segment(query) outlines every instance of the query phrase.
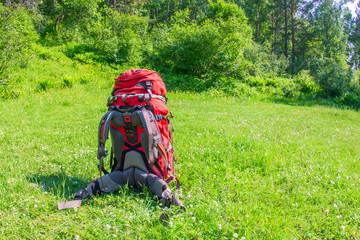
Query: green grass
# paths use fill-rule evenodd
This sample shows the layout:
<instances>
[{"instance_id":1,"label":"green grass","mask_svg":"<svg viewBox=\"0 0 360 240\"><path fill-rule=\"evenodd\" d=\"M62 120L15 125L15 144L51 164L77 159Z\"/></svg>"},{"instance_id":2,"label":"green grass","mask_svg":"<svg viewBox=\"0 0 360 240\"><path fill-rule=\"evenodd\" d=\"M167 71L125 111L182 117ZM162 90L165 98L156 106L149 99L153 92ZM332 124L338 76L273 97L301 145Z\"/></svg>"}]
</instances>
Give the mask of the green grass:
<instances>
[{"instance_id":1,"label":"green grass","mask_svg":"<svg viewBox=\"0 0 360 240\"><path fill-rule=\"evenodd\" d=\"M174 115L174 143L176 151L176 173L182 184L180 198L186 207L186 212L176 214L177 207L169 208L171 227L166 227L158 220L162 210L158 202L149 191L139 192L126 188L116 193L102 196L91 201L86 201L79 209L57 210L56 202L70 199L77 190L84 187L98 175L96 154L98 121L106 111L106 99L110 95L113 77L119 73L106 68L102 73L100 67L76 64L65 59L61 61L38 58L26 69L19 71L19 76L28 77L34 81L23 80L29 90L18 98L1 102L0 143L1 166L0 171L0 238L13 239L74 239L77 235L82 239L107 239L117 237L123 239L216 239L222 238L269 239L328 239L360 238L359 211L360 159L360 112L321 106L299 106L277 102L213 96L215 95L174 92L168 94L169 102L168 106ZM73 84L64 87L55 86L41 91L35 90L40 82L35 80L41 71L42 79L55 79L54 74L70 76L74 71ZM82 73L87 76L89 71L94 76L83 82L76 77ZM34 67L40 62L45 66L43 70Z\"/></svg>"}]
</instances>

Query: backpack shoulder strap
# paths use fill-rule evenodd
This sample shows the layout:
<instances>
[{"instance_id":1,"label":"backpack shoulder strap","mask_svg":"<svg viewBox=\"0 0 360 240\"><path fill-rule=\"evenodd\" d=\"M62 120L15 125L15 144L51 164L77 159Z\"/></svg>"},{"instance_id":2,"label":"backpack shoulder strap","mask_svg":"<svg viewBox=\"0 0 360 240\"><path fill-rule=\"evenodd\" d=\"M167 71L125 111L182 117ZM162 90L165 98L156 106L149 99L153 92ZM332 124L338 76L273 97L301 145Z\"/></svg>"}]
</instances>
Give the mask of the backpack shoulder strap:
<instances>
[{"instance_id":1,"label":"backpack shoulder strap","mask_svg":"<svg viewBox=\"0 0 360 240\"><path fill-rule=\"evenodd\" d=\"M100 161L99 170L102 170L106 175L107 173L105 169L104 170L103 159L107 156L108 152L105 148L106 141L108 138L109 130L110 126L110 122L112 119L115 112L113 111L108 111L101 119L99 124L98 135L98 148L97 157Z\"/></svg>"},{"instance_id":2,"label":"backpack shoulder strap","mask_svg":"<svg viewBox=\"0 0 360 240\"><path fill-rule=\"evenodd\" d=\"M160 143L161 139L160 133L157 126L155 119L151 112L145 109L146 108L141 108L141 110L138 110L137 113L141 121L146 133L148 137L148 146L146 146L148 149L148 161L151 167L153 165L155 161L154 152L154 148Z\"/></svg>"}]
</instances>

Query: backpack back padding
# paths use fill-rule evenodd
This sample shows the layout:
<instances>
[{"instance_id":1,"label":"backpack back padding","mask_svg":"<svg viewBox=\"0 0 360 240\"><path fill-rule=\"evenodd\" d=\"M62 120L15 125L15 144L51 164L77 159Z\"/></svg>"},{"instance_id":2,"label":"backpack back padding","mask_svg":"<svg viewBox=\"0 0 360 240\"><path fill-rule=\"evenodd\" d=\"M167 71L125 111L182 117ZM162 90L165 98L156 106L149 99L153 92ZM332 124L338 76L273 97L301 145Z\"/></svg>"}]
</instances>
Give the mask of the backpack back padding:
<instances>
[{"instance_id":1,"label":"backpack back padding","mask_svg":"<svg viewBox=\"0 0 360 240\"><path fill-rule=\"evenodd\" d=\"M143 171L148 172L147 168L141 155L141 154L135 151L131 151L125 154L124 165L123 169L125 170L132 167L137 168Z\"/></svg>"},{"instance_id":2,"label":"backpack back padding","mask_svg":"<svg viewBox=\"0 0 360 240\"><path fill-rule=\"evenodd\" d=\"M124 113L119 112L115 112L110 123L114 126L110 126L110 132L112 140L112 150L117 161L114 163L117 165L112 168L116 170L122 169L120 170L125 170L132 167L138 168L143 171L148 172L148 170L141 154L135 151L131 151L127 152L122 160L122 157L124 148L125 140L125 135L115 128L127 127L124 121ZM137 127L144 128L140 117L138 111L131 112L131 124L133 127ZM146 156L148 158L149 150L149 146L148 142L149 137L147 133L143 132L140 136L140 140ZM157 151L153 152L157 155ZM121 169L121 165L124 167ZM120 162L123 161L123 164Z\"/></svg>"}]
</instances>

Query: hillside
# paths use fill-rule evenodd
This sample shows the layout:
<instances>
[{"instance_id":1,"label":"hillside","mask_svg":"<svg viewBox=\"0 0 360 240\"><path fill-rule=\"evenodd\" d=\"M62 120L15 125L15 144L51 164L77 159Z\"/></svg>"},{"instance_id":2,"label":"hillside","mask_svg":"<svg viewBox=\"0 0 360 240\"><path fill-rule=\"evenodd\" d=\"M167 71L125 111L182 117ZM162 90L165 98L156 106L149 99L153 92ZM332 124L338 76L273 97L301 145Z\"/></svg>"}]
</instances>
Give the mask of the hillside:
<instances>
[{"instance_id":1,"label":"hillside","mask_svg":"<svg viewBox=\"0 0 360 240\"><path fill-rule=\"evenodd\" d=\"M43 62L44 67L54 65L41 74L30 69L24 77L41 76L55 84L54 74L64 73L72 81L60 88L49 88L39 89L12 100L2 101L0 108L2 119L0 126L1 161L0 178L0 238L81 239L104 239L116 236L122 239L162 239L177 238L181 239L236 238L254 239L267 238L283 239L296 238L359 238L359 180L360 133L359 112L317 105L301 106L301 102L283 102L244 97L228 97L212 92L197 93L170 92L168 106L174 115L176 159L176 171L182 185L180 198L187 208L185 213L176 214L176 208L170 208L171 225L165 228L158 219L162 211L157 200L147 191L143 193L126 188L117 193L102 196L92 201L87 201L80 208L58 211L56 202L70 199L78 189L84 187L98 175L96 155L98 121L106 111L106 100L110 93L113 77L120 73L106 68L102 73L96 65L83 65L65 61ZM35 89L41 84L33 80L26 89ZM81 74L92 73L84 81L78 81Z\"/></svg>"}]
</instances>

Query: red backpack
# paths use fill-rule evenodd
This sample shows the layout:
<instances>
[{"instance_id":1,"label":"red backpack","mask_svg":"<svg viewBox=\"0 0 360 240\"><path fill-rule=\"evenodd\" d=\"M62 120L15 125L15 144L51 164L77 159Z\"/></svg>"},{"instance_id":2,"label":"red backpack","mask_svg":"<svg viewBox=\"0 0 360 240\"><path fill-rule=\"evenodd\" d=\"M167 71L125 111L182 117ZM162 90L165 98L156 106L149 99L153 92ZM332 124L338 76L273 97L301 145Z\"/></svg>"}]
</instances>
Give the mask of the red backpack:
<instances>
[{"instance_id":1,"label":"red backpack","mask_svg":"<svg viewBox=\"0 0 360 240\"><path fill-rule=\"evenodd\" d=\"M174 160L172 142L172 135L173 129L168 116L169 111L165 105L167 101L165 85L157 72L141 69L133 69L125 72L115 79L115 85L112 92L112 96L108 99L108 111L101 119L98 131L98 151L97 156L100 161L99 167L100 177L92 182L85 188L78 191L74 197L76 201L115 191L125 185L140 189L144 186L148 187L152 193L157 195L165 206L176 205L185 210L183 204L176 197L167 184L175 178L177 185L176 190L180 188L179 182L174 176ZM105 145L110 131L112 143L110 158L111 174L104 169L104 159L108 154ZM168 217L162 213L162 219L168 222ZM69 208L63 204L62 208ZM103 177L101 171L105 174Z\"/></svg>"},{"instance_id":2,"label":"red backpack","mask_svg":"<svg viewBox=\"0 0 360 240\"><path fill-rule=\"evenodd\" d=\"M107 150L105 150L105 143L108 137L109 129L112 139L112 145L110 157L110 165L111 171L123 171L131 167L136 167L146 172L154 174L162 179L172 179L175 173L174 168L174 159L172 143L171 139L173 130L168 109L165 105L167 101L165 84L157 72L143 69L133 69L125 72L115 79L115 85L112 92L112 96L108 100L108 111L103 117L100 122L98 135L99 135L98 153L97 155L100 160L99 168L106 174L107 172L104 167L103 160L107 155Z\"/></svg>"}]
</instances>

